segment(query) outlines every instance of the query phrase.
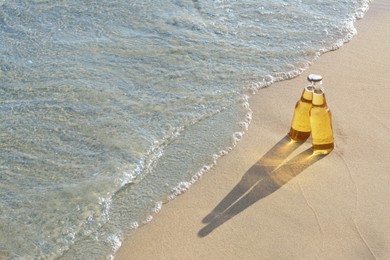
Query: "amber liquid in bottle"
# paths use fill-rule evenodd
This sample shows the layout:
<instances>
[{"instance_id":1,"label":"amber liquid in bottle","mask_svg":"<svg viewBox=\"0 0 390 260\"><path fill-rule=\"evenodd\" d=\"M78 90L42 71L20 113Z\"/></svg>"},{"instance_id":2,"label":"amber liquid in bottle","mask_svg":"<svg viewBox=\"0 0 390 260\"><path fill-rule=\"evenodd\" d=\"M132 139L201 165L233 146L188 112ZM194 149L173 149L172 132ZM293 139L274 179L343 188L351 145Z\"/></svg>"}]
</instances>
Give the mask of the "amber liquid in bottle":
<instances>
[{"instance_id":1,"label":"amber liquid in bottle","mask_svg":"<svg viewBox=\"0 0 390 260\"><path fill-rule=\"evenodd\" d=\"M303 91L301 98L296 104L292 121L291 128L289 133L289 137L293 140L299 142L304 142L310 135L311 130L309 113L312 106L313 86L307 86Z\"/></svg>"},{"instance_id":2,"label":"amber liquid in bottle","mask_svg":"<svg viewBox=\"0 0 390 260\"><path fill-rule=\"evenodd\" d=\"M334 141L332 125L331 113L327 105L325 95L323 89L315 89L313 94L313 98L312 107L310 111L310 120L312 135L313 154L328 154L333 150L334 146Z\"/></svg>"}]
</instances>

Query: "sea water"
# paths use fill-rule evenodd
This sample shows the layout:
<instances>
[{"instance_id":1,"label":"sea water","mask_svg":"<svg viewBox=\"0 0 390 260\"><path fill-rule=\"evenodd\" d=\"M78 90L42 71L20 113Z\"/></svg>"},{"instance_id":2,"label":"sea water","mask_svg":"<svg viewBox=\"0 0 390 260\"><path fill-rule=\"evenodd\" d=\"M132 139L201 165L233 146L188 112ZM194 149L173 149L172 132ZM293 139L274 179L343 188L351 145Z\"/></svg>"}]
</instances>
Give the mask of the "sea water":
<instances>
[{"instance_id":1,"label":"sea water","mask_svg":"<svg viewBox=\"0 0 390 260\"><path fill-rule=\"evenodd\" d=\"M255 92L261 96L261 88L278 81L297 76L322 53L339 47L356 33L352 22L362 16L368 7L368 0L243 0L141 0L120 1L96 0L77 1L73 0L1 0L0 8L0 251L11 258L32 259L111 259L126 234L130 234L139 226L149 222L165 203L187 189L214 165L219 157L229 152L245 132L252 118L248 98Z\"/></svg>"}]
</instances>

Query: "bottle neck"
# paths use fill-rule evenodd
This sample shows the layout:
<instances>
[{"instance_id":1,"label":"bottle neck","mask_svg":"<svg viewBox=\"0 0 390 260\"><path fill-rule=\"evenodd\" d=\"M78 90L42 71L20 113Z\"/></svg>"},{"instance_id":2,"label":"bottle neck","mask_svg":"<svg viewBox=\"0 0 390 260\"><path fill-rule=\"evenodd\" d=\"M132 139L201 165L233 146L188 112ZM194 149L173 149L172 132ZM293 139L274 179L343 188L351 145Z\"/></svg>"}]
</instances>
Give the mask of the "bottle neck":
<instances>
[{"instance_id":1,"label":"bottle neck","mask_svg":"<svg viewBox=\"0 0 390 260\"><path fill-rule=\"evenodd\" d=\"M312 102L313 96L313 88L312 86L309 86L305 87L302 93L301 100L301 101L306 102Z\"/></svg>"},{"instance_id":2,"label":"bottle neck","mask_svg":"<svg viewBox=\"0 0 390 260\"><path fill-rule=\"evenodd\" d=\"M326 100L325 95L323 90L314 90L313 94L313 98L312 102L313 106L326 106Z\"/></svg>"}]
</instances>

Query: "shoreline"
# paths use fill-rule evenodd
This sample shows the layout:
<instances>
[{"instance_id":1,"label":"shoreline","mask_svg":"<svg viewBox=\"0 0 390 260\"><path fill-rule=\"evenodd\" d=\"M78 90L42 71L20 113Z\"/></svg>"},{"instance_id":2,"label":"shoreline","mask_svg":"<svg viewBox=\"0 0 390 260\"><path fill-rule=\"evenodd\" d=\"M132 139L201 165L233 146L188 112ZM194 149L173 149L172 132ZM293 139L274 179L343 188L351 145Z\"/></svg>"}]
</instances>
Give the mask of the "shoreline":
<instances>
[{"instance_id":1,"label":"shoreline","mask_svg":"<svg viewBox=\"0 0 390 260\"><path fill-rule=\"evenodd\" d=\"M390 177L390 150L387 146L390 142L390 104L387 100L390 96L390 4L383 0L374 0L363 19L356 21L357 35L338 50L325 53L297 78L275 83L249 98L253 116L249 129L234 149L227 155L218 159L217 164L185 193L166 204L152 222L137 229L132 236L126 239L115 255L115 259L315 259L383 259L390 258L390 235L385 231L390 229L390 193L389 189ZM332 112L335 141L335 150L326 157L310 157L311 151L310 139L301 145L291 144L286 136L290 126L293 109L306 83L306 76L313 73L322 75L328 104ZM272 178L264 174L271 169L274 173ZM218 215L222 208L226 210Z\"/></svg>"}]
</instances>

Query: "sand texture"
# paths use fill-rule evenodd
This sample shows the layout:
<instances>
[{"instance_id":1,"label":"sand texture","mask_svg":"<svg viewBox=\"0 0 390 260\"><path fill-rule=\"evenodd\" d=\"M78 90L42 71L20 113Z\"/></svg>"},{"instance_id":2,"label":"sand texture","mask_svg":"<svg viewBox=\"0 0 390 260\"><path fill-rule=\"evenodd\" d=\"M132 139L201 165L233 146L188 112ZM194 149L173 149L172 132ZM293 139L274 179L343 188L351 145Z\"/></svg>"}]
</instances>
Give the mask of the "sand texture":
<instances>
[{"instance_id":1,"label":"sand texture","mask_svg":"<svg viewBox=\"0 0 390 260\"><path fill-rule=\"evenodd\" d=\"M273 84L250 98L250 104L253 111L253 119L248 131L233 151L218 160L217 165L181 196L166 204L152 222L140 228L124 242L116 255L116 259L324 259L390 259L390 1L377 0L372 3L364 18L356 23L358 34L340 49L323 55L298 78ZM290 143L286 135L289 130L294 107L306 83L306 76L313 73L322 75L328 104L333 114L333 126L335 141L335 150L327 156L311 156L311 139L302 144Z\"/></svg>"}]
</instances>

